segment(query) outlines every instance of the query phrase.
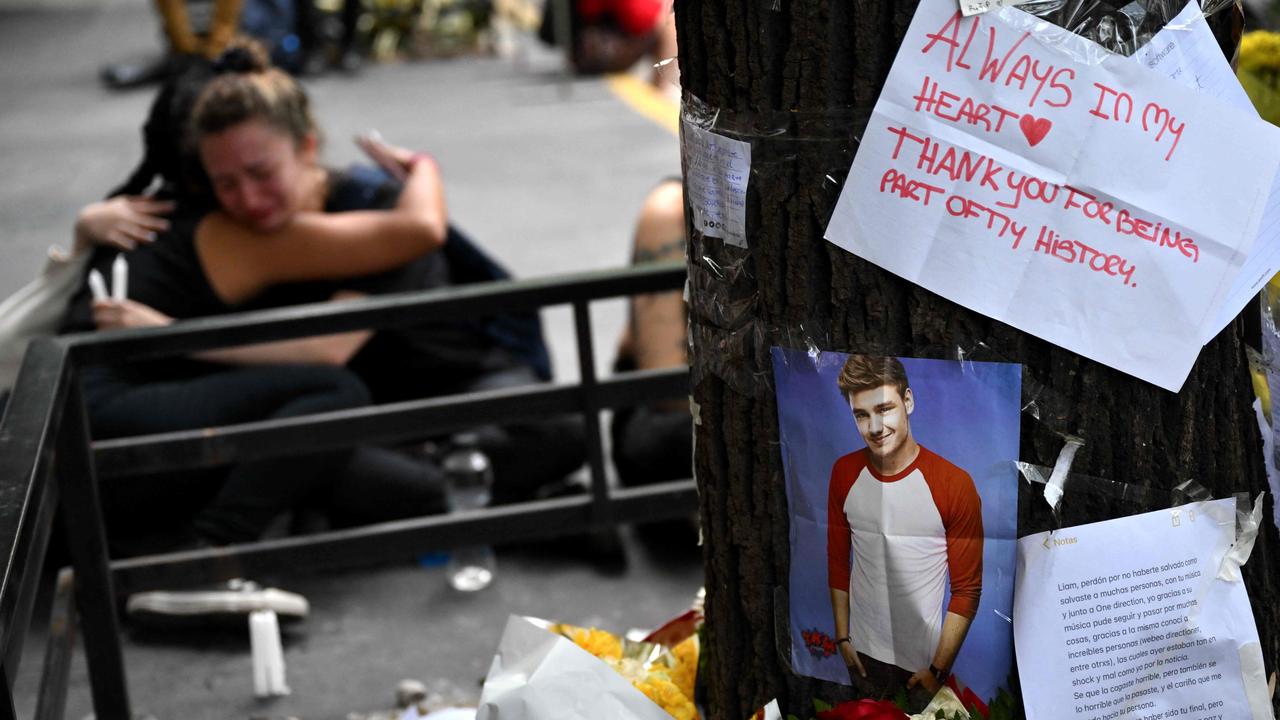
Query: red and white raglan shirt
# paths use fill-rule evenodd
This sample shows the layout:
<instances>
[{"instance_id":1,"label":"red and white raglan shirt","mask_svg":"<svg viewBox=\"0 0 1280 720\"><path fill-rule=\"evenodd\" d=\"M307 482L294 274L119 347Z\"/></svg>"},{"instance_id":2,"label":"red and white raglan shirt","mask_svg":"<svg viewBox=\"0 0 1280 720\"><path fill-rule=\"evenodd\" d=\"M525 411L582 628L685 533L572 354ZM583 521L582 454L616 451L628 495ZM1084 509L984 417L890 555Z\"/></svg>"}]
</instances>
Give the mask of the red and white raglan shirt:
<instances>
[{"instance_id":1,"label":"red and white raglan shirt","mask_svg":"<svg viewBox=\"0 0 1280 720\"><path fill-rule=\"evenodd\" d=\"M979 606L982 578L983 530L980 497L969 474L921 445L917 458L906 469L892 476L881 475L871 466L866 449L842 457L833 465L828 494L828 571L830 588L849 592L851 640L856 650L878 660L915 672L931 664L940 638L945 584L950 576L951 598L946 610L973 619Z\"/></svg>"}]
</instances>

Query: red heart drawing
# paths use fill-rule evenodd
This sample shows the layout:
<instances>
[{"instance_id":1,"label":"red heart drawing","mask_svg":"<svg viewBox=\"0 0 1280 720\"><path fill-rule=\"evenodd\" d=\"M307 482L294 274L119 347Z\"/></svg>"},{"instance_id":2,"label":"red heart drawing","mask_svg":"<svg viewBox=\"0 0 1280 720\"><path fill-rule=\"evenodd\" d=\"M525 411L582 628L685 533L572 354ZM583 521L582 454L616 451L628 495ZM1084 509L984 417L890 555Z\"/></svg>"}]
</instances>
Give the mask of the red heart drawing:
<instances>
[{"instance_id":1,"label":"red heart drawing","mask_svg":"<svg viewBox=\"0 0 1280 720\"><path fill-rule=\"evenodd\" d=\"M1048 133L1052 126L1052 122L1046 118L1037 118L1030 114L1024 114L1019 121L1019 126L1030 145L1033 147L1040 143Z\"/></svg>"}]
</instances>

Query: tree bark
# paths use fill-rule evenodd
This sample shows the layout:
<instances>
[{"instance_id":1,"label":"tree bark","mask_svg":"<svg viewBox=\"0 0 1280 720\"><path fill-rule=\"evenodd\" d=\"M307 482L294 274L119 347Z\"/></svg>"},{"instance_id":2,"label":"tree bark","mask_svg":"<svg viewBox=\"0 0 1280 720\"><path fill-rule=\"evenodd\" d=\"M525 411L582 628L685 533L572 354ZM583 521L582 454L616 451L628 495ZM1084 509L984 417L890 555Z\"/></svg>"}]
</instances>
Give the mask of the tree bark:
<instances>
[{"instance_id":1,"label":"tree bark","mask_svg":"<svg viewBox=\"0 0 1280 720\"><path fill-rule=\"evenodd\" d=\"M1006 361L1023 363L1022 461L1051 466L1069 435L1084 440L1072 471L1139 487L1151 509L1173 505L1175 485L1193 479L1220 498L1245 490L1254 497L1267 486L1245 352L1245 323L1239 319L1205 347L1181 393L1170 393L965 309L889 274L823 240L824 231L856 149L856 138L883 84L917 3L905 0L679 0L675 5L683 89L721 112L717 125L751 141L753 166L747 198L748 251L690 231L690 325L697 424L695 466L700 492L707 576L706 698L711 717L739 720L776 696L786 710L807 718L812 696L832 701L849 697L847 688L797 676L790 671L787 609L788 519L768 348L773 345L908 356ZM1280 652L1280 556L1268 498L1264 527L1245 572L1269 672ZM1019 483L1018 535L1131 514L1142 509L1111 494L1069 489L1057 519L1041 497L1043 487Z\"/></svg>"}]
</instances>

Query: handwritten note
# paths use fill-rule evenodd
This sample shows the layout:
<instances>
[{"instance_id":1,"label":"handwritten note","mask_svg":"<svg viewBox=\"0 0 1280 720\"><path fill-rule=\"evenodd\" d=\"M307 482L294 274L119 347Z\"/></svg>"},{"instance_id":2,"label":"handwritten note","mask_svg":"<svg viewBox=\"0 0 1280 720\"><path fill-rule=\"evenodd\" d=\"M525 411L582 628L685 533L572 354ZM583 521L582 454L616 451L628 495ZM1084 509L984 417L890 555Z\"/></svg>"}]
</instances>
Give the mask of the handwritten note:
<instances>
[{"instance_id":1,"label":"handwritten note","mask_svg":"<svg viewBox=\"0 0 1280 720\"><path fill-rule=\"evenodd\" d=\"M747 247L745 228L746 193L751 161L750 144L709 131L685 120L682 127L682 147L688 202L693 214L694 227L705 235L723 239L726 243L740 247Z\"/></svg>"},{"instance_id":2,"label":"handwritten note","mask_svg":"<svg viewBox=\"0 0 1280 720\"><path fill-rule=\"evenodd\" d=\"M1163 75L1197 92L1223 101L1247 113L1256 114L1252 104L1215 39L1198 2L1190 0L1179 14L1173 18L1141 48L1131 58L1141 66Z\"/></svg>"},{"instance_id":3,"label":"handwritten note","mask_svg":"<svg viewBox=\"0 0 1280 720\"><path fill-rule=\"evenodd\" d=\"M1250 115L1014 8L965 19L948 0L922 0L873 114L826 234L830 241L957 303L1173 391L1181 387L1258 232L1272 183L1280 166L1280 131Z\"/></svg>"},{"instance_id":4,"label":"handwritten note","mask_svg":"<svg viewBox=\"0 0 1280 720\"><path fill-rule=\"evenodd\" d=\"M1253 115L1256 111L1213 36L1197 1L1191 0L1179 15L1174 18L1141 49L1132 58L1142 66L1161 74L1199 93L1213 97ZM1243 265L1218 308L1216 318L1206 329L1203 339L1206 343L1232 321L1270 278L1280 271L1280 176L1272 182L1258 233Z\"/></svg>"},{"instance_id":5,"label":"handwritten note","mask_svg":"<svg viewBox=\"0 0 1280 720\"><path fill-rule=\"evenodd\" d=\"M1073 717L1082 720L1154 720L1175 717L1191 720L1273 720L1259 639L1244 583L1218 578L1219 565L1235 541L1235 500L1229 499L1202 503L1020 538L1014 612L1014 633L1027 717Z\"/></svg>"}]
</instances>

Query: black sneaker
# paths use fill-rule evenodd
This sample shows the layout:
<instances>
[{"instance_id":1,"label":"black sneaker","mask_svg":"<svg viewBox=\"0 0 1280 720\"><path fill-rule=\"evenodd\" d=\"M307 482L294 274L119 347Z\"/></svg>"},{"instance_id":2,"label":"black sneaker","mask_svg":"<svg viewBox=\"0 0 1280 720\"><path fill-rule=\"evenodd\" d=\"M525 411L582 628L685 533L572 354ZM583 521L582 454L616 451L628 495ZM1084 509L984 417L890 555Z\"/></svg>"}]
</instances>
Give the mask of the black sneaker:
<instances>
[{"instance_id":1,"label":"black sneaker","mask_svg":"<svg viewBox=\"0 0 1280 720\"><path fill-rule=\"evenodd\" d=\"M348 74L353 74L359 71L362 67L364 62L364 58L362 53L355 49L345 49L340 55L336 64L338 69L342 72Z\"/></svg>"},{"instance_id":2,"label":"black sneaker","mask_svg":"<svg viewBox=\"0 0 1280 720\"><path fill-rule=\"evenodd\" d=\"M170 68L169 58L163 55L144 62L127 62L115 63L103 66L100 70L100 78L103 83L110 88L118 90L129 89L159 83L168 75Z\"/></svg>"}]
</instances>

